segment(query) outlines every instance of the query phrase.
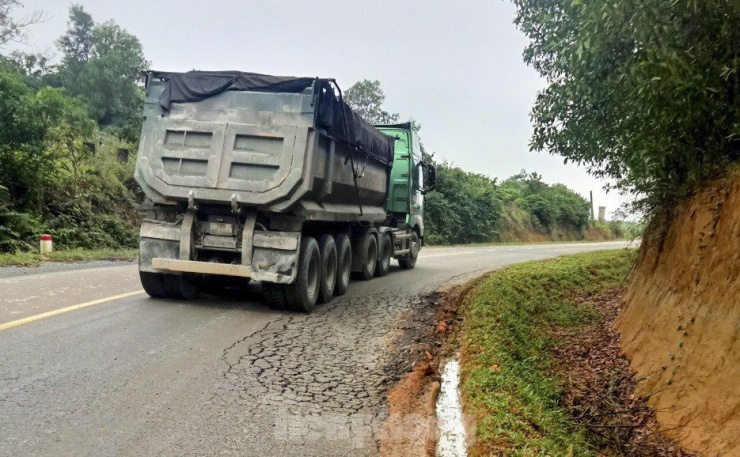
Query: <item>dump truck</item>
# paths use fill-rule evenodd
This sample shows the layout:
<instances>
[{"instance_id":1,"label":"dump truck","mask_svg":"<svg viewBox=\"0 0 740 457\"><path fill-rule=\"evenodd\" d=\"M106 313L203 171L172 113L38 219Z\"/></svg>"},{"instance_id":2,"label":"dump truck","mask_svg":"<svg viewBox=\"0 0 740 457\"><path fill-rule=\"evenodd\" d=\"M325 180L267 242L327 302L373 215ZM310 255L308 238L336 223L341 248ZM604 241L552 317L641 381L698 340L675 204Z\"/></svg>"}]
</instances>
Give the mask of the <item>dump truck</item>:
<instances>
[{"instance_id":1,"label":"dump truck","mask_svg":"<svg viewBox=\"0 0 740 457\"><path fill-rule=\"evenodd\" d=\"M146 71L144 118L134 177L145 195L140 233L139 275L145 292L153 298L191 299L204 289L216 289L228 279L244 284L251 279L260 281L264 299L271 308L310 312L317 305L347 292L351 275L366 280L387 275L392 257L404 269L413 269L424 240L423 195L434 186L434 168L422 160L419 141L410 123L376 126L369 125L343 101L341 90L333 79L286 77L240 72L170 72Z\"/></svg>"}]
</instances>

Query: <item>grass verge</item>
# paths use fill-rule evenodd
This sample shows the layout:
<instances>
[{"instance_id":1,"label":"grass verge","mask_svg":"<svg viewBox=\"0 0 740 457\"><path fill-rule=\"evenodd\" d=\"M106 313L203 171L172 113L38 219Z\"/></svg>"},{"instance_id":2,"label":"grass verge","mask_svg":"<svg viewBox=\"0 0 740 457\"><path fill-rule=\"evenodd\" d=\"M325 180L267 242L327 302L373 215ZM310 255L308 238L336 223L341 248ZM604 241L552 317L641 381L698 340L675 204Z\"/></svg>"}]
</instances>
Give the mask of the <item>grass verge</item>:
<instances>
[{"instance_id":1,"label":"grass verge","mask_svg":"<svg viewBox=\"0 0 740 457\"><path fill-rule=\"evenodd\" d=\"M615 287L624 281L634 261L635 250L618 250L588 253L517 265L493 273L479 284L464 312L462 355L462 394L466 412L476 418L476 443L471 451L472 455L559 456L593 456L595 448L585 429L572 425L567 414L560 406L563 381L552 377L554 361L550 351L555 342L554 329L575 328L601 318L594 309L578 305L575 297L598 292L609 287Z\"/></svg>"},{"instance_id":2,"label":"grass verge","mask_svg":"<svg viewBox=\"0 0 740 457\"><path fill-rule=\"evenodd\" d=\"M114 260L131 261L136 259L138 255L138 249L102 249L94 250L74 249L72 250L64 250L54 251L50 254L42 256L38 253L21 252L10 254L0 254L0 266L29 266L38 265L41 261L64 262L75 262L101 260Z\"/></svg>"}]
</instances>

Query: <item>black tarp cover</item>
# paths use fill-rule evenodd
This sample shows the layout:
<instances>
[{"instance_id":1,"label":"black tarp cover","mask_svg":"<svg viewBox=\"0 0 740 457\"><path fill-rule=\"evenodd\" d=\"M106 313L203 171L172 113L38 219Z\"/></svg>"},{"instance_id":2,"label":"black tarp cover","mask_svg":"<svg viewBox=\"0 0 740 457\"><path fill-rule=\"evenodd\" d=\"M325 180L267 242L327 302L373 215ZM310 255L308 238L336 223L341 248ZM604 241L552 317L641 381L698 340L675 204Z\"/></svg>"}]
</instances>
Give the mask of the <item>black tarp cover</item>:
<instances>
[{"instance_id":1,"label":"black tarp cover","mask_svg":"<svg viewBox=\"0 0 740 457\"><path fill-rule=\"evenodd\" d=\"M173 103L197 102L226 91L245 91L283 93L300 93L312 86L316 100L315 113L315 123L317 127L325 130L330 136L347 143L361 152L379 161L388 167L392 165L394 140L376 129L365 121L346 104L337 98L331 86L332 81L328 79L301 77L284 77L234 71L209 72L205 71L192 71L184 73L151 71L151 76L165 81L165 88L160 97L159 104L166 113Z\"/></svg>"}]
</instances>

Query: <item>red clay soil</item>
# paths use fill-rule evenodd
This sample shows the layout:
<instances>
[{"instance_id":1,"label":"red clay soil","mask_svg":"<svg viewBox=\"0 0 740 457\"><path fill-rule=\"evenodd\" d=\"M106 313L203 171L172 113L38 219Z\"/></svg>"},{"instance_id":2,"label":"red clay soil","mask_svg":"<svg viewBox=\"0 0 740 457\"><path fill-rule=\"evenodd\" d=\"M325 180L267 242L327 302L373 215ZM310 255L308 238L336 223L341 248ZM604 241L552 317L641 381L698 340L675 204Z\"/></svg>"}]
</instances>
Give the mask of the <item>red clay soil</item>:
<instances>
[{"instance_id":1,"label":"red clay soil","mask_svg":"<svg viewBox=\"0 0 740 457\"><path fill-rule=\"evenodd\" d=\"M642 379L639 393L650 396L649 405L655 408L660 425L672 439L676 439L686 448L705 455L740 456L740 306L740 173L732 173L729 178L711 183L681 204L676 213L656 222L643 241L635 271L626 292L626 306L615 323L622 336L623 351L632 361L632 367Z\"/></svg>"},{"instance_id":2,"label":"red clay soil","mask_svg":"<svg viewBox=\"0 0 740 457\"><path fill-rule=\"evenodd\" d=\"M473 285L469 284L452 288L426 297L431 305L424 308L436 310L431 316L421 318L425 326L424 332L413 337L415 342L411 348L412 367L389 391L387 399L389 410L387 419L380 437L380 456L387 457L435 456L436 452L437 436L436 402L440 386L440 361L451 356L454 351L453 345L460 318L457 313L458 308ZM411 328L419 328L420 321Z\"/></svg>"},{"instance_id":3,"label":"red clay soil","mask_svg":"<svg viewBox=\"0 0 740 457\"><path fill-rule=\"evenodd\" d=\"M556 332L558 343L552 353L557 362L556 375L567 380L560 404L567 409L573 423L586 427L599 446L599 454L605 456L690 456L673 440L667 439L661 430L654 411L647 404L647 398L635 394L637 382L634 371L630 369L629 360L621 354L620 337L613 325L623 303L620 290L608 290L594 297L586 296L580 300L583 306L590 306L598 309L603 319L574 331L570 329Z\"/></svg>"}]
</instances>

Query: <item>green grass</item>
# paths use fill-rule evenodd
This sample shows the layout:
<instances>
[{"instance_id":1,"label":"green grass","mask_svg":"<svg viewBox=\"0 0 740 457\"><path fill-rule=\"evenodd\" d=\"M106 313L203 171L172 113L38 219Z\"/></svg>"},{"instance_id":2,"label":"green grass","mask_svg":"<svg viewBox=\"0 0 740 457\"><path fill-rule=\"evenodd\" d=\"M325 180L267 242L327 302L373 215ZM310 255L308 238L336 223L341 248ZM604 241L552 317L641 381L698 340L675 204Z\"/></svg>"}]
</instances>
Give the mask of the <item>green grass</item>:
<instances>
[{"instance_id":1,"label":"green grass","mask_svg":"<svg viewBox=\"0 0 740 457\"><path fill-rule=\"evenodd\" d=\"M559 404L562 392L560 380L553 378L553 360L549 352L554 342L552 335L555 328L575 328L600 317L593 309L578 305L574 297L586 293L592 293L621 284L626 278L635 256L635 250L612 250L566 256L557 259L520 264L493 273L479 284L464 311L462 373L462 394L466 412L477 418L475 454L527 456L590 456L595 452L585 430L573 426Z\"/></svg>"},{"instance_id":2,"label":"green grass","mask_svg":"<svg viewBox=\"0 0 740 457\"><path fill-rule=\"evenodd\" d=\"M60 262L75 262L99 260L124 260L131 261L136 259L138 255L138 249L99 249L95 250L79 249L65 250L53 251L51 254L43 256L37 253L21 252L10 254L0 254L0 266L30 266L37 265L43 261Z\"/></svg>"}]
</instances>

